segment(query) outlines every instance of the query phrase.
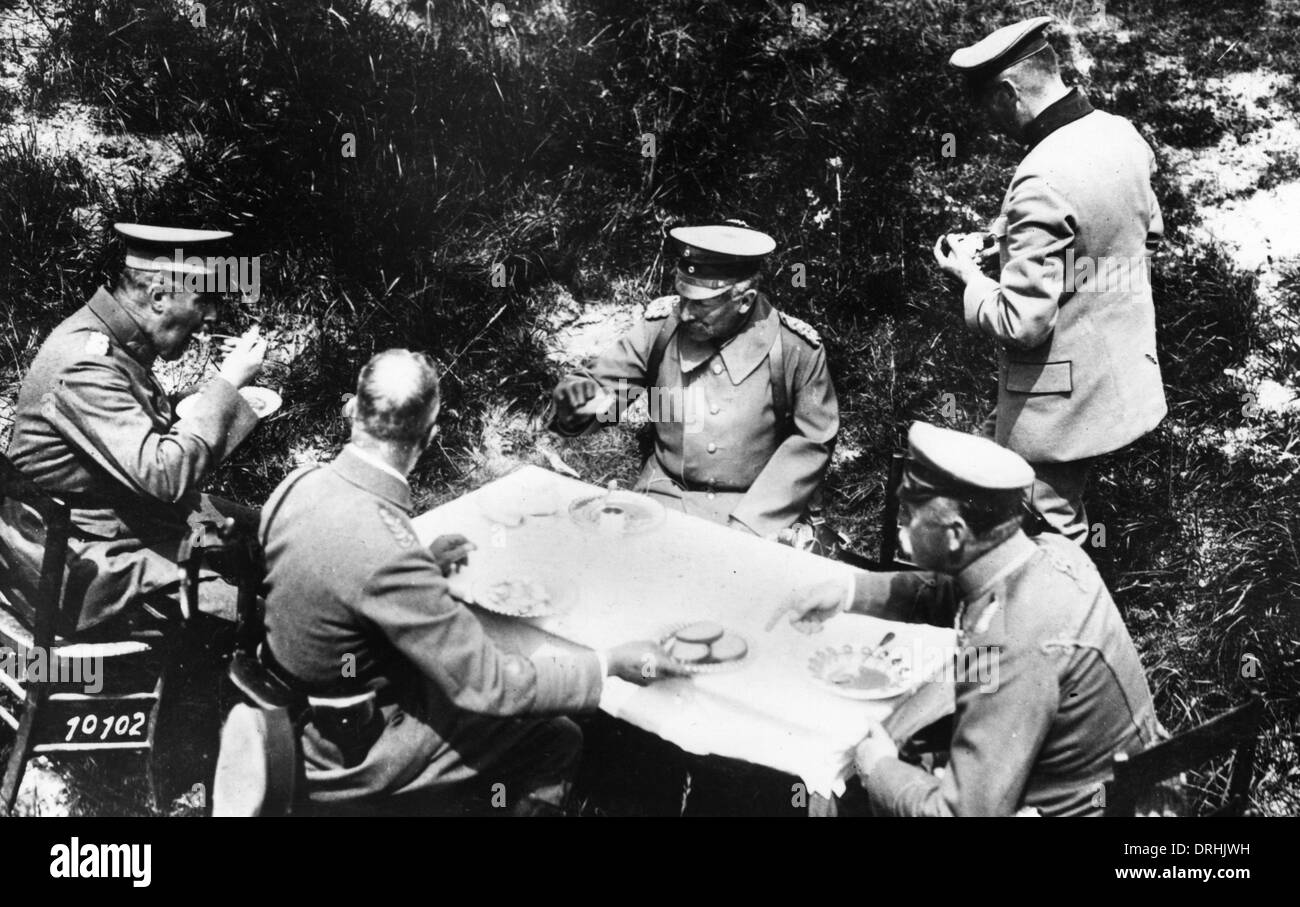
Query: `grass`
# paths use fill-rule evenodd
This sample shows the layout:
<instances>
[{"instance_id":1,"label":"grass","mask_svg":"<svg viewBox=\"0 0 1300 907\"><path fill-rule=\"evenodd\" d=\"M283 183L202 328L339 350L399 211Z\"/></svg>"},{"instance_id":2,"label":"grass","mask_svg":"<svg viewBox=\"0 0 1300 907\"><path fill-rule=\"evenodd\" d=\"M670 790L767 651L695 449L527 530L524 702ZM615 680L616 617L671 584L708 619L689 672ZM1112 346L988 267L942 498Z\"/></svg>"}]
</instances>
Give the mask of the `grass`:
<instances>
[{"instance_id":1,"label":"grass","mask_svg":"<svg viewBox=\"0 0 1300 907\"><path fill-rule=\"evenodd\" d=\"M51 33L19 92L0 95L0 119L84 102L105 131L171 143L183 163L160 177L108 185L74 157L51 157L19 138L0 147L0 383L12 382L49 328L81 303L112 268L113 244L69 214L87 206L115 219L233 226L245 252L263 254L263 300L230 313L235 329L256 318L283 342L276 374L287 408L214 478L216 491L260 501L298 460L332 452L345 438L339 407L359 366L373 351L398 344L430 350L446 367L444 435L415 476L420 505L439 503L522 463L558 455L592 481L634 478L638 445L632 429L567 441L541 432L541 403L559 371L550 335L563 318L561 300L637 302L664 289L663 229L674 222L739 216L774 233L780 246L768 283L778 304L821 329L840 393L844 431L827 490L831 517L867 551L875 547L886 463L913 418L973 429L994 399L993 346L963 328L955 292L927 262L937 232L978 227L996 209L1019 152L979 124L943 65L952 47L981 37L990 23L1046 12L1079 31L1062 49L1067 71L1100 106L1132 118L1157 146L1167 237L1154 277L1170 418L1126 455L1106 461L1096 479L1092 517L1107 527L1107 547L1094 552L1137 640L1166 726L1183 729L1257 690L1269 703L1255 808L1267 814L1296 814L1297 516L1296 415L1244 414L1241 386L1224 372L1264 358L1273 379L1295 382L1296 357L1276 341L1285 329L1259 308L1256 279L1194 233L1203 197L1172 177L1173 151L1206 154L1226 135L1247 141L1258 123L1205 80L1260 67L1300 77L1295 10L1252 2L1108 2L1102 28L1091 2L935 1L810 4L808 25L792 28L785 5L667 2L633 10L611 0L511 3L509 27L493 28L480 4L452 0L415 28L401 4L282 2L207 4L208 27L195 30L168 2L75 0L42 9ZM1295 178L1294 155L1268 167L1261 188ZM1294 273L1281 284L1283 310L1300 302ZM345 133L356 137L356 158L340 154ZM957 158L939 154L947 133L956 138ZM492 286L493 266L504 266L508 286ZM806 287L791 285L794 264L804 265ZM1221 774L1205 774L1194 784L1221 788ZM1255 676L1242 675L1246 655L1259 660ZM1282 98L1300 111L1300 92Z\"/></svg>"}]
</instances>

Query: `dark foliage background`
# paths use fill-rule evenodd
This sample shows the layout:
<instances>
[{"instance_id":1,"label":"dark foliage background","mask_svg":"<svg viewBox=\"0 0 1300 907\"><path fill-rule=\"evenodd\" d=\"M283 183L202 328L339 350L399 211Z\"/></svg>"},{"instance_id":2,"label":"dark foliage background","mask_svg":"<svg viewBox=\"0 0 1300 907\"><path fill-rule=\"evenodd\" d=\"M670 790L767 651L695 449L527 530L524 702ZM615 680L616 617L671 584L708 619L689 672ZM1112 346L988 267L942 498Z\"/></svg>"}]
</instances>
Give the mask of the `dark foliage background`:
<instances>
[{"instance_id":1,"label":"dark foliage background","mask_svg":"<svg viewBox=\"0 0 1300 907\"><path fill-rule=\"evenodd\" d=\"M263 299L230 313L232 328L256 320L304 340L278 376L289 405L218 477L224 492L260 501L280 479L306 437L327 451L344 440L337 405L370 353L395 344L431 350L446 368L443 448L416 476L428 504L483 480L484 446L523 456L537 434L489 424L536 408L556 376L545 346L561 297L637 303L665 288L661 233L673 221L740 217L775 234L780 246L769 279L780 305L822 329L839 387L845 430L830 481L831 512L865 550L874 546L886 461L913 418L973 428L994 398L993 347L963 328L954 291L928 262L938 232L979 228L995 211L1020 150L991 136L973 116L945 66L948 53L1002 23L1048 11L1079 32L1093 63L1083 75L1070 48L1058 44L1069 75L1102 107L1131 117L1160 149L1168 245L1156 264L1155 282L1171 415L1161 429L1101 471L1093 497L1107 543L1094 551L1141 646L1166 725L1180 729L1256 690L1269 698L1271 726L1256 806L1267 813L1297 813L1297 504L1294 416L1251 420L1224 368L1238 368L1279 328L1259 317L1254 278L1192 235L1198 209L1164 167L1169 149L1200 149L1252 127L1203 80L1261 66L1300 76L1294 36L1300 17L1289 5L1235 0L1106 4L1129 34L1085 30L1098 4L896 0L808 3L806 24L792 27L789 4L530 0L510 4L507 25L493 26L489 6L462 0L412 5L313 0L207 3L204 28L166 0L71 0L43 11L51 36L23 90L0 105L50 111L69 99L90 104L107 132L174 139L184 164L163 179L109 186L74 157L50 158L20 140L0 146L0 303L5 319L0 378L13 381L47 330L112 274L117 252L104 225L119 220L234 228L245 253L262 255ZM592 479L634 473L631 435L557 445ZM1247 454L1231 457L1211 436L1244 425L1251 431ZM91 230L72 213L90 206L103 215ZM1294 311L1298 286L1292 273L1281 290ZM1294 354L1270 377L1294 380ZM493 265L504 265L510 285L493 287ZM790 285L795 263L806 268L806 287ZM1221 790L1222 775L1206 774L1194 783ZM947 133L956 137L956 158L940 154ZM341 154L346 133L355 137L356 157Z\"/></svg>"}]
</instances>

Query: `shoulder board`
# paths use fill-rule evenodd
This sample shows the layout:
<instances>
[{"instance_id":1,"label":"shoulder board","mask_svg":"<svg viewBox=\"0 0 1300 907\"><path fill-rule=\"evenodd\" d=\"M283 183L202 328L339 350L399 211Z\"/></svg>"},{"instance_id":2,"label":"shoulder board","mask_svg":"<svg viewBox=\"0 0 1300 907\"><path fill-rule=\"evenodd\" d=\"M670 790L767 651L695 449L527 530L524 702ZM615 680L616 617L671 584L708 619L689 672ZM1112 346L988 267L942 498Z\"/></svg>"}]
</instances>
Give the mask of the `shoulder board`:
<instances>
[{"instance_id":1,"label":"shoulder board","mask_svg":"<svg viewBox=\"0 0 1300 907\"><path fill-rule=\"evenodd\" d=\"M103 356L109 354L110 344L109 336L97 331L89 331L86 335L84 352L89 355Z\"/></svg>"},{"instance_id":2,"label":"shoulder board","mask_svg":"<svg viewBox=\"0 0 1300 907\"><path fill-rule=\"evenodd\" d=\"M645 306L644 318L648 320L656 320L668 317L676 311L680 299L679 295L669 295L654 299Z\"/></svg>"},{"instance_id":3,"label":"shoulder board","mask_svg":"<svg viewBox=\"0 0 1300 907\"><path fill-rule=\"evenodd\" d=\"M1076 567L1060 552L1054 549L1049 545L1040 545L1040 550L1043 551L1049 564L1057 571L1066 575L1082 591L1086 591L1085 578ZM1087 562L1091 567L1091 560Z\"/></svg>"},{"instance_id":4,"label":"shoulder board","mask_svg":"<svg viewBox=\"0 0 1300 907\"><path fill-rule=\"evenodd\" d=\"M417 544L417 539L407 526L402 516L392 509L383 504L378 504L378 509L381 520L392 535L400 548L407 549Z\"/></svg>"},{"instance_id":5,"label":"shoulder board","mask_svg":"<svg viewBox=\"0 0 1300 907\"><path fill-rule=\"evenodd\" d=\"M781 322L791 331L815 348L821 346L821 339L817 331L805 322L782 311L779 315Z\"/></svg>"}]
</instances>

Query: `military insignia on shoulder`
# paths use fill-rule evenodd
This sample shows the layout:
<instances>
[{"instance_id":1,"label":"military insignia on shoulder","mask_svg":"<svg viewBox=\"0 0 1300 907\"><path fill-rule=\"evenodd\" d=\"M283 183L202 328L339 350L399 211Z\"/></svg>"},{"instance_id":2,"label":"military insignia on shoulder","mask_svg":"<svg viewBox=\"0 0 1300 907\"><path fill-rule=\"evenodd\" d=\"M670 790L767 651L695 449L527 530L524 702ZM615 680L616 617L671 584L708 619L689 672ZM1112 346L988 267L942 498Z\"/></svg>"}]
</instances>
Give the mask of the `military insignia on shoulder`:
<instances>
[{"instance_id":1,"label":"military insignia on shoulder","mask_svg":"<svg viewBox=\"0 0 1300 907\"><path fill-rule=\"evenodd\" d=\"M814 328L802 320L783 312L779 312L780 319L787 328L814 347L818 347L822 344L820 336Z\"/></svg>"},{"instance_id":2,"label":"military insignia on shoulder","mask_svg":"<svg viewBox=\"0 0 1300 907\"><path fill-rule=\"evenodd\" d=\"M656 320L668 317L676 311L680 299L679 295L667 295L653 300L645 306L644 318L648 320Z\"/></svg>"},{"instance_id":3,"label":"military insignia on shoulder","mask_svg":"<svg viewBox=\"0 0 1300 907\"><path fill-rule=\"evenodd\" d=\"M1086 591L1086 585L1083 577L1073 564L1068 561L1057 552L1046 546L1042 546L1048 561L1053 568L1069 577L1081 591Z\"/></svg>"},{"instance_id":4,"label":"military insignia on shoulder","mask_svg":"<svg viewBox=\"0 0 1300 907\"><path fill-rule=\"evenodd\" d=\"M85 348L85 353L91 355L102 356L108 354L110 346L109 338L104 334L94 331L87 333Z\"/></svg>"},{"instance_id":5,"label":"military insignia on shoulder","mask_svg":"<svg viewBox=\"0 0 1300 907\"><path fill-rule=\"evenodd\" d=\"M407 549L417 544L417 539L407 526L405 520L397 513L383 504L379 504L378 509L381 520L392 535L400 548Z\"/></svg>"}]
</instances>

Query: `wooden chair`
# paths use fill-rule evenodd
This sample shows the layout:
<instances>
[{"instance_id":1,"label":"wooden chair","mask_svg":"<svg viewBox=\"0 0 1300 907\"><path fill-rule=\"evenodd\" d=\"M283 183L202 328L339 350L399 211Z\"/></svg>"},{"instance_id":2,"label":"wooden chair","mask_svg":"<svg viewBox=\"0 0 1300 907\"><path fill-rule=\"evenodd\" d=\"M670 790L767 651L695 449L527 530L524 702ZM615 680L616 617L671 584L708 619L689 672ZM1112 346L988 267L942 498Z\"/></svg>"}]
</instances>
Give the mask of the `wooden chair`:
<instances>
[{"instance_id":1,"label":"wooden chair","mask_svg":"<svg viewBox=\"0 0 1300 907\"><path fill-rule=\"evenodd\" d=\"M19 472L8 459L0 455L0 516L11 529L0 535L0 696L0 731L12 731L13 739L0 787L0 815L11 814L29 759L40 754L88 754L119 750L144 754L150 795L156 808L158 799L153 754L159 706L163 691L167 648L161 630L143 630L115 639L78 639L75 634L79 603L64 600L64 582L71 525L68 506L43 491Z\"/></svg>"},{"instance_id":2,"label":"wooden chair","mask_svg":"<svg viewBox=\"0 0 1300 907\"><path fill-rule=\"evenodd\" d=\"M873 558L862 552L847 547L841 550L839 559L859 569L877 572L917 569L915 564L898 557L898 537L899 487L901 483L906 461L906 454L894 453L890 457L885 486L885 498L879 535L880 539L877 556Z\"/></svg>"},{"instance_id":3,"label":"wooden chair","mask_svg":"<svg viewBox=\"0 0 1300 907\"><path fill-rule=\"evenodd\" d=\"M1253 778L1257 737L1263 714L1263 701L1253 694L1249 701L1196 727L1131 756L1121 753L1115 755L1113 763L1114 778L1107 787L1105 812L1111 816L1134 816L1159 784L1206 763L1231 756L1232 762L1229 784L1224 802L1209 814L1215 816L1239 816L1244 812Z\"/></svg>"}]
</instances>

